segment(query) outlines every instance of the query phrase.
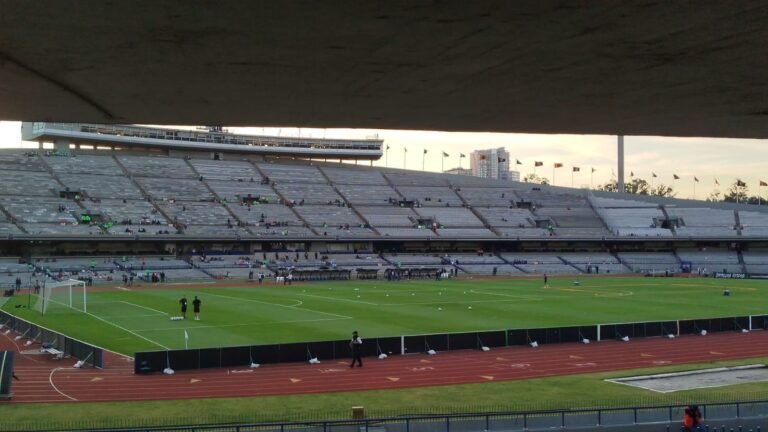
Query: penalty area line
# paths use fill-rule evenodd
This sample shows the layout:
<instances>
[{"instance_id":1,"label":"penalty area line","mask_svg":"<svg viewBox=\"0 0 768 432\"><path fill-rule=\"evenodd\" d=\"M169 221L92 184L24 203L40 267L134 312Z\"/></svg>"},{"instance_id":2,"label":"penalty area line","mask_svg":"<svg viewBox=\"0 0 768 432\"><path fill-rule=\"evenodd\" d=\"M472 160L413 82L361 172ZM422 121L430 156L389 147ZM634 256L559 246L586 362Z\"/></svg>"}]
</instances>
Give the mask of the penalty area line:
<instances>
[{"instance_id":1,"label":"penalty area line","mask_svg":"<svg viewBox=\"0 0 768 432\"><path fill-rule=\"evenodd\" d=\"M168 315L168 313L159 310L144 306L125 301L118 301L121 303L145 309L151 311L159 313L163 315Z\"/></svg>"}]
</instances>

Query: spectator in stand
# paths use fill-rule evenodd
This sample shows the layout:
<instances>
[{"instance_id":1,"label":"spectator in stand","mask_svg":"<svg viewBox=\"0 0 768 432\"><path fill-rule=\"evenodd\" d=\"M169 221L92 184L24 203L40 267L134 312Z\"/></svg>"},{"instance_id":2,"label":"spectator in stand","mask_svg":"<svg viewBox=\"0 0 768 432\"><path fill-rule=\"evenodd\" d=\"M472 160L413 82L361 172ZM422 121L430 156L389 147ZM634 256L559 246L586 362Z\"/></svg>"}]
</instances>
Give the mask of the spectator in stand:
<instances>
[{"instance_id":1,"label":"spectator in stand","mask_svg":"<svg viewBox=\"0 0 768 432\"><path fill-rule=\"evenodd\" d=\"M701 423L702 416L698 406L692 405L685 408L684 412L682 428L687 432L700 431L702 430Z\"/></svg>"}]
</instances>

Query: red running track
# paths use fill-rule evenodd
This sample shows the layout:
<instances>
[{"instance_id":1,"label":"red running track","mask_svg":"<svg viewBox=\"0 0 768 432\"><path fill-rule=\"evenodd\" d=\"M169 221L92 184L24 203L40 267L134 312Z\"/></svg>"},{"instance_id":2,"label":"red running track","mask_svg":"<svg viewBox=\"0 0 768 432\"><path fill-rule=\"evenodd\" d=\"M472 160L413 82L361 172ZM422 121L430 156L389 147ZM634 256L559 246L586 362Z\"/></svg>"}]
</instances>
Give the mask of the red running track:
<instances>
[{"instance_id":1,"label":"red running track","mask_svg":"<svg viewBox=\"0 0 768 432\"><path fill-rule=\"evenodd\" d=\"M396 356L381 360L366 357L363 368L350 369L345 361L323 361L320 365L292 364L264 365L257 369L211 369L179 372L174 375L133 375L132 359L105 352L105 369L73 369L73 359L53 360L44 355L24 353L40 351L37 345L26 347L13 339L13 333L0 337L0 348L22 352L17 358L15 371L21 380L13 383L13 402L129 401L297 394L450 385L536 378L721 360L761 357L768 353L768 331L755 331L750 333L721 333L704 336L686 336L673 339L659 338L635 339L628 342L610 341L576 344L543 345L537 348L523 347L495 348L489 352L465 351L442 353L433 356L421 355Z\"/></svg>"}]
</instances>

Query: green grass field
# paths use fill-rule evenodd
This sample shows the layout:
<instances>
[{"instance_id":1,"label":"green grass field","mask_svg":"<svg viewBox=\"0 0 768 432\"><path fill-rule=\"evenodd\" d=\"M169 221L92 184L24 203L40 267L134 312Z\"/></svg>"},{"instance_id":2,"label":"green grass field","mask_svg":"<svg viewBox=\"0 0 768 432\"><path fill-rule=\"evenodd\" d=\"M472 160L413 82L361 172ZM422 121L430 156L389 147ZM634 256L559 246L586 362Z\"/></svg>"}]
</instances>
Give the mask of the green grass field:
<instances>
[{"instance_id":1,"label":"green grass field","mask_svg":"<svg viewBox=\"0 0 768 432\"><path fill-rule=\"evenodd\" d=\"M665 278L584 278L580 286L574 286L571 278L551 280L548 289L538 279L463 279L444 281L360 281L309 283L290 286L262 286L196 287L146 286L129 291L112 288L91 290L88 294L88 314L52 302L46 315L16 305L27 305L27 296L19 296L6 303L2 308L42 325L105 348L130 355L137 351L184 348L184 330L189 334L189 348L344 339L355 329L366 338L410 334L544 327L587 324L720 317L767 313L768 281ZM178 301L184 295L201 297L202 303L201 321L192 321L191 303L186 321L171 321L170 316L180 315ZM724 287L731 289L732 297L722 297Z\"/></svg>"}]
</instances>

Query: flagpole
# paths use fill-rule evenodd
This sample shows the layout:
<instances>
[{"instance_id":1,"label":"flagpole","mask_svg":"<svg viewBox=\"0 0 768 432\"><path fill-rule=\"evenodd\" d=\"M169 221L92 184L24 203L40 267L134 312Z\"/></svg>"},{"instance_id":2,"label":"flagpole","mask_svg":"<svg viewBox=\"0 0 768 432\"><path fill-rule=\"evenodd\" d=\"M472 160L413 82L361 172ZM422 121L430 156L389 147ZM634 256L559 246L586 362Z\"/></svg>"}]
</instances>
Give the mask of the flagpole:
<instances>
[{"instance_id":1,"label":"flagpole","mask_svg":"<svg viewBox=\"0 0 768 432\"><path fill-rule=\"evenodd\" d=\"M404 147L404 160L403 169L407 169L406 167L407 151L407 147Z\"/></svg>"},{"instance_id":2,"label":"flagpole","mask_svg":"<svg viewBox=\"0 0 768 432\"><path fill-rule=\"evenodd\" d=\"M696 198L696 182L694 178L693 189L693 200L697 199Z\"/></svg>"},{"instance_id":3,"label":"flagpole","mask_svg":"<svg viewBox=\"0 0 768 432\"><path fill-rule=\"evenodd\" d=\"M572 184L571 186L573 189L574 185L574 174L575 170L574 172L572 168Z\"/></svg>"},{"instance_id":4,"label":"flagpole","mask_svg":"<svg viewBox=\"0 0 768 432\"><path fill-rule=\"evenodd\" d=\"M385 152L385 167L388 168L388 154L389 146L386 146L385 149L384 154Z\"/></svg>"},{"instance_id":5,"label":"flagpole","mask_svg":"<svg viewBox=\"0 0 768 432\"><path fill-rule=\"evenodd\" d=\"M593 189L593 181L594 169L591 169L590 180L590 190Z\"/></svg>"},{"instance_id":6,"label":"flagpole","mask_svg":"<svg viewBox=\"0 0 768 432\"><path fill-rule=\"evenodd\" d=\"M445 156L443 155L441 159L441 173L444 172L444 162Z\"/></svg>"},{"instance_id":7,"label":"flagpole","mask_svg":"<svg viewBox=\"0 0 768 432\"><path fill-rule=\"evenodd\" d=\"M426 151L423 151L422 154L422 172L426 171L425 170L425 157Z\"/></svg>"}]
</instances>

